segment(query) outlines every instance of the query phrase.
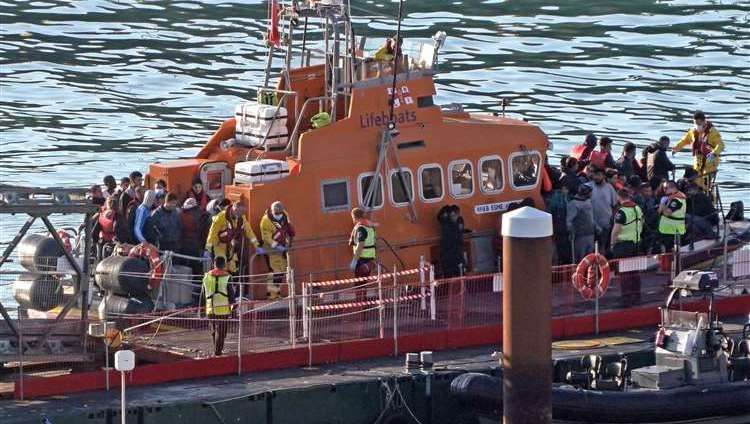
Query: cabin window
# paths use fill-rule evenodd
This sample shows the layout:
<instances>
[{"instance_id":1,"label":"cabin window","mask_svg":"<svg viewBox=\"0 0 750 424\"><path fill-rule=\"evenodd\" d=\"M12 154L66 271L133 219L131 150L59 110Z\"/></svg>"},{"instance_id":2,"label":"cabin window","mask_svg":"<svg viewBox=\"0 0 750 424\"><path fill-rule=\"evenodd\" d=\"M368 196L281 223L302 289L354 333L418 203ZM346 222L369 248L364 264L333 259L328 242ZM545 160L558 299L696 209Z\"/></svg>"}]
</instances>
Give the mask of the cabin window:
<instances>
[{"instance_id":1,"label":"cabin window","mask_svg":"<svg viewBox=\"0 0 750 424\"><path fill-rule=\"evenodd\" d=\"M441 200L443 197L443 174L441 166L437 164L428 164L420 167L419 172L419 177L420 195L423 201L428 202L433 202Z\"/></svg>"},{"instance_id":2,"label":"cabin window","mask_svg":"<svg viewBox=\"0 0 750 424\"><path fill-rule=\"evenodd\" d=\"M348 211L350 206L349 199L349 194L348 181L344 179L342 180L333 180L323 181L321 184L322 205L323 211L327 212Z\"/></svg>"},{"instance_id":3,"label":"cabin window","mask_svg":"<svg viewBox=\"0 0 750 424\"><path fill-rule=\"evenodd\" d=\"M401 168L401 177L400 179L398 170L392 170L390 176L390 183L391 201L397 206L402 206L407 204L414 199L413 192L413 178L411 170L407 168Z\"/></svg>"},{"instance_id":4,"label":"cabin window","mask_svg":"<svg viewBox=\"0 0 750 424\"><path fill-rule=\"evenodd\" d=\"M367 209L380 209L383 205L383 183L382 178L378 177L375 179L377 183L374 191L369 203L365 205L365 199L371 184L373 183L374 175L373 173L366 173L359 176L359 202L361 206Z\"/></svg>"},{"instance_id":5,"label":"cabin window","mask_svg":"<svg viewBox=\"0 0 750 424\"><path fill-rule=\"evenodd\" d=\"M502 159L498 156L488 156L480 159L479 163L480 175L480 188L483 193L488 194L493 194L501 192L503 189L503 184L504 180L502 170Z\"/></svg>"},{"instance_id":6,"label":"cabin window","mask_svg":"<svg viewBox=\"0 0 750 424\"><path fill-rule=\"evenodd\" d=\"M534 188L537 184L538 180L541 163L541 155L536 151L516 152L510 156L510 163L513 188L518 189L525 190Z\"/></svg>"},{"instance_id":7,"label":"cabin window","mask_svg":"<svg viewBox=\"0 0 750 424\"><path fill-rule=\"evenodd\" d=\"M473 170L472 163L467 160L460 160L449 163L449 168L451 175L451 181L450 190L452 195L457 198L472 196L474 190L473 181Z\"/></svg>"}]
</instances>

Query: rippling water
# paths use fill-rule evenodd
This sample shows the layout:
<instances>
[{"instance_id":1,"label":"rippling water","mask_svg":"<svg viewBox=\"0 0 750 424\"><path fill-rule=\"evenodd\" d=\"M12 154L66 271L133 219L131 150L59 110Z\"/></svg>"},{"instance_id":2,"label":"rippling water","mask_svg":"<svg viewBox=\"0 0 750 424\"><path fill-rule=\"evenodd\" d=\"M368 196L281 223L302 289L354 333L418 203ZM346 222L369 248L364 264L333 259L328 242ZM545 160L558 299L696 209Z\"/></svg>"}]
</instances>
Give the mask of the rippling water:
<instances>
[{"instance_id":1,"label":"rippling water","mask_svg":"<svg viewBox=\"0 0 750 424\"><path fill-rule=\"evenodd\" d=\"M677 140L690 123L689 112L703 108L721 131L729 152L718 176L728 200L750 197L750 24L750 1L621 1L466 1L408 0L404 29L409 38L426 38L441 29L450 35L443 50L437 95L440 103L463 102L470 110L497 111L501 96L511 99L510 113L537 122L555 143L555 156L567 152L586 130L611 135L618 146L629 140L643 146L665 134ZM0 2L0 181L33 185L89 185L109 172L119 177L134 169L145 169L149 162L192 155L241 99L252 98L253 88L261 83L264 55L260 33L264 28L266 5L258 1L34 1ZM355 0L356 30L372 39L394 33L395 2ZM8 241L20 218L3 217L1 241ZM683 165L690 162L689 152L674 158Z\"/></svg>"}]
</instances>

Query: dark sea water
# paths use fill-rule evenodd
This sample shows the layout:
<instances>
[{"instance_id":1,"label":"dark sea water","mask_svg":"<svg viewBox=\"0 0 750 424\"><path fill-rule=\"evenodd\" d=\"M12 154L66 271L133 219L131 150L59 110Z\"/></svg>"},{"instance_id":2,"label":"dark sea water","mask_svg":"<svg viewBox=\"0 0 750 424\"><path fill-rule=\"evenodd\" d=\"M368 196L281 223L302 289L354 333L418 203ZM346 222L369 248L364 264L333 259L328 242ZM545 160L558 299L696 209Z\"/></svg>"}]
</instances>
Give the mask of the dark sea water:
<instances>
[{"instance_id":1,"label":"dark sea water","mask_svg":"<svg viewBox=\"0 0 750 424\"><path fill-rule=\"evenodd\" d=\"M664 134L678 140L690 124L690 112L699 108L709 113L728 145L719 177L725 201L750 197L750 1L675 1L615 0L595 1L464 1L410 0L406 2L405 35L411 39L426 39L440 29L449 33L441 58L437 100L441 103L461 103L473 111L498 111L501 97L511 99L510 114L539 124L554 143L553 163L589 130L614 137L616 156L626 140L644 146ZM90 185L110 173L119 178L134 169L145 170L149 162L193 155L222 120L231 115L236 102L254 97L254 88L261 83L265 50L260 36L265 27L266 4L258 1L47 1L0 1L0 182L30 185ZM353 1L356 31L373 39L394 33L397 2ZM20 217L0 217L0 241L7 241L20 223ZM674 158L680 165L691 162L687 151Z\"/></svg>"}]
</instances>

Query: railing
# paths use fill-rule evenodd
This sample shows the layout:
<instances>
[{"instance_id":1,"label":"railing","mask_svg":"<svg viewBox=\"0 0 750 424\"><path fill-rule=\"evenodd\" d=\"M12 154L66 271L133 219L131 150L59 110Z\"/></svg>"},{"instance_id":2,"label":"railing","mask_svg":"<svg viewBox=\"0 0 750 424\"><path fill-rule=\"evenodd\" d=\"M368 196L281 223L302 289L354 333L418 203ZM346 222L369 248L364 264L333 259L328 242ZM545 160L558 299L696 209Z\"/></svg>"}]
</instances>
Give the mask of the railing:
<instances>
[{"instance_id":1,"label":"railing","mask_svg":"<svg viewBox=\"0 0 750 424\"><path fill-rule=\"evenodd\" d=\"M289 269L278 282L288 291L288 296L272 301L250 300L241 295L228 319L208 319L199 306L133 315L110 315L108 319L114 331L103 339L116 349L120 340L142 360L154 362L201 359L214 356L211 328L224 328L227 334L222 354L237 356L237 372L242 373L249 364L243 364L243 354L295 349L306 348L309 364L315 364L330 343L369 340L385 340L394 355L400 353L399 343L404 337L435 334L446 330L462 330L502 324L503 273L494 273L443 279L435 277L432 265L423 262L417 269L402 270L381 268L371 277L320 281L295 278L293 270ZM630 307L656 307L664 301L671 278L671 253L615 260L610 262L614 275L608 291L599 299L599 314ZM56 355L47 348L44 356L33 350L19 350L9 346L15 356L6 359L6 367L14 372L5 375L6 382L16 382L20 388L26 378L54 375L96 369L86 358L73 357L61 350ZM594 320L597 314L592 300L583 299L571 282L574 264L552 267L551 291L554 317L579 317ZM728 261L717 261L712 265L722 282L717 294L719 298L747 294L750 289L750 245L744 245L727 255ZM23 338L19 343L28 346L39 325L49 328L53 321L32 317L21 309L13 311ZM249 293L253 287L267 284L272 273L249 276L234 284L240 294ZM630 285L635 277L639 282L638 299L623 299L623 281ZM55 324L58 336L77 331L61 327L73 324L64 320ZM87 342L89 352L102 347L102 340L90 338ZM192 277L175 283L199 287L198 277ZM8 281L0 281L0 294L7 297L10 286ZM65 342L54 341L52 348L63 347Z\"/></svg>"}]
</instances>

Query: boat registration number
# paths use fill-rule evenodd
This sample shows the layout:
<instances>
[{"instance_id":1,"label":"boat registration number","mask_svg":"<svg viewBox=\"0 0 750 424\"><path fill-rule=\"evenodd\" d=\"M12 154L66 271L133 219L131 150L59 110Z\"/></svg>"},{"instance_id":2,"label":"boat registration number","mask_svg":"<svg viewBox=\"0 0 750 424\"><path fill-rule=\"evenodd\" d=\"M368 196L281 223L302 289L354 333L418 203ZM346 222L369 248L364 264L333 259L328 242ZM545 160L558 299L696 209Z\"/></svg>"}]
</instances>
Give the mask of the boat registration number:
<instances>
[{"instance_id":1,"label":"boat registration number","mask_svg":"<svg viewBox=\"0 0 750 424\"><path fill-rule=\"evenodd\" d=\"M475 205L474 210L475 214L484 214L504 212L508 210L508 209L511 204L520 202L523 200L512 200L514 201L499 202L495 203Z\"/></svg>"}]
</instances>

